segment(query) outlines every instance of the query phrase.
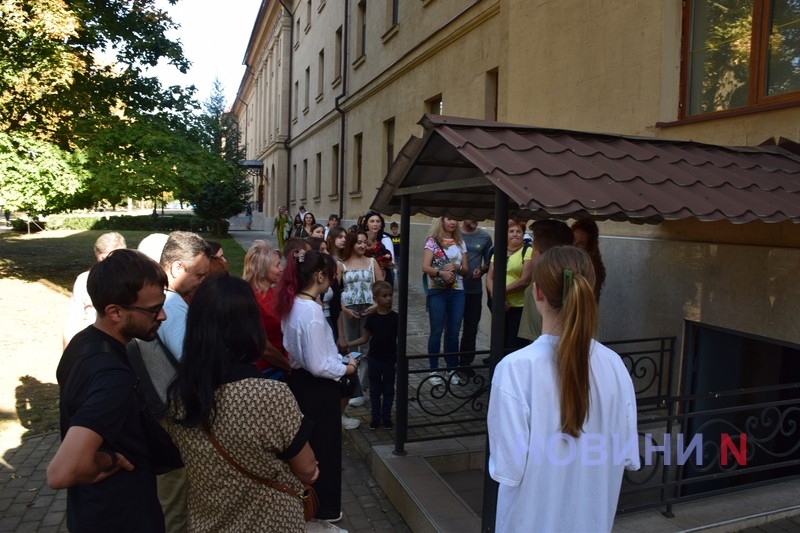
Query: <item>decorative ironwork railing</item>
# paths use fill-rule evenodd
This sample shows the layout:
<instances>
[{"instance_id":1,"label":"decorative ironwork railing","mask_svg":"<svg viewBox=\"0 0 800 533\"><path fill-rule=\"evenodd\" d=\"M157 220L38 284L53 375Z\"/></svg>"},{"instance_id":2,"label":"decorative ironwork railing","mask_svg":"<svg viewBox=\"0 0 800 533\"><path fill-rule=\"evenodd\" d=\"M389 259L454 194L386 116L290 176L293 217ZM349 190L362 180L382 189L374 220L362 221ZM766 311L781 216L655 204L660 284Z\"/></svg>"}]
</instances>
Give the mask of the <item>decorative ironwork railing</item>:
<instances>
[{"instance_id":1,"label":"decorative ironwork railing","mask_svg":"<svg viewBox=\"0 0 800 533\"><path fill-rule=\"evenodd\" d=\"M397 425L402 427L400 434L407 436L402 443L485 434L490 381L488 364L455 367L433 373L427 364L429 355L408 355L408 405L407 418L401 420L398 415ZM617 351L631 374L640 404L640 412L657 411L664 408L664 399L672 388L671 373L675 350L675 336L603 342L605 345ZM452 355L474 357L479 361L489 355L489 351L479 351L474 353L460 353ZM396 451L402 453L402 445Z\"/></svg>"}]
</instances>

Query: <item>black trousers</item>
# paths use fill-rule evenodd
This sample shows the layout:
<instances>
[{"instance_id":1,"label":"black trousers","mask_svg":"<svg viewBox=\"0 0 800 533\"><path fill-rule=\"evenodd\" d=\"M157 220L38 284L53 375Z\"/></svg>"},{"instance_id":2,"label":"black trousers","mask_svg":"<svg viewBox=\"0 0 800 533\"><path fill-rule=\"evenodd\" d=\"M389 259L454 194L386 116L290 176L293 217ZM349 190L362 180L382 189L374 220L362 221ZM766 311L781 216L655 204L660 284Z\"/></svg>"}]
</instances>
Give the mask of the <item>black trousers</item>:
<instances>
[{"instance_id":1,"label":"black trousers","mask_svg":"<svg viewBox=\"0 0 800 533\"><path fill-rule=\"evenodd\" d=\"M338 382L330 379L316 377L303 369L295 369L289 376L287 382L298 403L301 412L315 422L308 442L315 454L320 472L317 480L313 485L320 501L317 513L317 519L338 519L341 509L342 447L342 432L340 408L340 386Z\"/></svg>"}]
</instances>

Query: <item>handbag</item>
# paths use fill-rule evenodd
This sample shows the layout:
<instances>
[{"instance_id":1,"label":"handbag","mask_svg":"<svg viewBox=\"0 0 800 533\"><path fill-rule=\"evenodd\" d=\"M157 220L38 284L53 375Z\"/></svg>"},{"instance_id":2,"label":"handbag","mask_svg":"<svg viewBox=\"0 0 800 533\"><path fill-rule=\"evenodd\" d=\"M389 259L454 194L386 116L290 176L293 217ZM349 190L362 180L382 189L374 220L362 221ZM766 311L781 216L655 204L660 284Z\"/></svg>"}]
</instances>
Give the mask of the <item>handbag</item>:
<instances>
[{"instance_id":1,"label":"handbag","mask_svg":"<svg viewBox=\"0 0 800 533\"><path fill-rule=\"evenodd\" d=\"M438 271L440 271L450 262L443 248L439 242L435 240L436 244L442 252L443 257L438 257L435 255L432 257L431 266ZM450 288L453 284L445 282L441 277L437 276L435 277L431 277L433 288L442 289Z\"/></svg>"},{"instance_id":2,"label":"handbag","mask_svg":"<svg viewBox=\"0 0 800 533\"><path fill-rule=\"evenodd\" d=\"M224 449L212 434L204 428L203 431L211 443L221 456L232 466L243 475L251 479L269 487L291 495L300 499L303 505L304 517L305 521L311 521L315 516L319 505L319 501L316 493L311 485L303 484L304 488L303 492L298 492L291 488L276 481L259 476L249 471L237 463Z\"/></svg>"}]
</instances>

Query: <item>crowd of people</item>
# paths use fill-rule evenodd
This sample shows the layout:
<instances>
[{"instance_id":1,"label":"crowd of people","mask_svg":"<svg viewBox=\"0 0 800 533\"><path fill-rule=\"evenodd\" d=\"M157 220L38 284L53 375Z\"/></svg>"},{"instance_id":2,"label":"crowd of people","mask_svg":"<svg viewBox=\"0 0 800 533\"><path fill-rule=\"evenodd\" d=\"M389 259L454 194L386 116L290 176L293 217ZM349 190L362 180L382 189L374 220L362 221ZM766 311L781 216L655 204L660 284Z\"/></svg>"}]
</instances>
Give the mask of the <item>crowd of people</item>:
<instances>
[{"instance_id":1,"label":"crowd of people","mask_svg":"<svg viewBox=\"0 0 800 533\"><path fill-rule=\"evenodd\" d=\"M323 227L302 205L293 219L282 205L273 221L279 247L257 239L246 252L241 278L230 272L221 246L188 232L150 235L133 252L117 232L101 236L95 245L96 265L77 278L64 335L65 350L58 370L63 441L47 472L50 486L68 489L68 520L71 530L170 531L340 531L342 430L358 428L360 421L346 415L346 407L370 404L370 430L391 429L396 373L398 316L392 307L399 237L397 222L387 227L382 215L371 210L347 230L334 213ZM614 353L593 340L604 277L597 224L587 218L576 221L571 228L561 221L508 221L507 249L494 251L491 236L474 222L442 216L434 219L422 249L422 271L430 329L428 343L430 375L425 378L433 387L465 387L472 375L485 286L488 299L504 298L505 350L495 367L489 415L490 473L501 485L497 530L515 531L534 497L546 524L555 524L562 512L543 491L549 475L562 475L559 482L571 491L596 491L598 486L619 487L621 468L602 469L589 481L568 469L545 473L527 467L519 445L537 435L562 433L578 439L583 431L604 432L601 420L611 420L621 433L635 428L635 400L624 366L614 362ZM493 275L498 254L505 255L505 292L496 294ZM319 500L314 516L304 516L303 501L311 490ZM594 503L604 521L615 494ZM137 494L128 502L119 494L135 487ZM614 399L609 405L596 400L608 394ZM638 456L622 465L636 468Z\"/></svg>"}]
</instances>

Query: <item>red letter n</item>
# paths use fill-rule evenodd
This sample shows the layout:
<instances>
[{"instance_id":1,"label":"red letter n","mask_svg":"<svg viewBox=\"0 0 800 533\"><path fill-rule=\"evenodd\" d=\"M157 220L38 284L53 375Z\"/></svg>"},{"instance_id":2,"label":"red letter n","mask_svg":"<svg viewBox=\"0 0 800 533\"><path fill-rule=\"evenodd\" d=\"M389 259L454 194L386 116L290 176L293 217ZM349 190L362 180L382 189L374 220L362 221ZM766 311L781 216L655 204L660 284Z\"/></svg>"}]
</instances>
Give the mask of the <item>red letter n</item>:
<instances>
[{"instance_id":1,"label":"red letter n","mask_svg":"<svg viewBox=\"0 0 800 533\"><path fill-rule=\"evenodd\" d=\"M728 453L731 453L739 466L746 466L747 459L746 456L746 445L747 439L746 434L740 432L739 441L739 449L736 448L730 436L726 433L721 433L720 450L720 460L721 466L727 466L728 462Z\"/></svg>"}]
</instances>

